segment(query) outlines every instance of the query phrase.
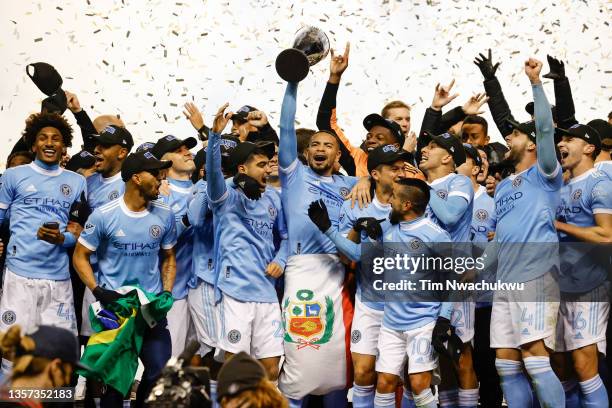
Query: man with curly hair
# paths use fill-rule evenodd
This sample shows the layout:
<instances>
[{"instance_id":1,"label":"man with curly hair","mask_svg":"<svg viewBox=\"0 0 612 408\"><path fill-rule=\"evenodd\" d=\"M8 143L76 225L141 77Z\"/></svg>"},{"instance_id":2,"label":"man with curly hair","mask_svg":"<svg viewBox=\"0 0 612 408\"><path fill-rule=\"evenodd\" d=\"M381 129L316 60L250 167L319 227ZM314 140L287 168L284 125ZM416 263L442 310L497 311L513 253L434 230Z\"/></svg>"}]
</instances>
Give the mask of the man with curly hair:
<instances>
[{"instance_id":1,"label":"man with curly hair","mask_svg":"<svg viewBox=\"0 0 612 408\"><path fill-rule=\"evenodd\" d=\"M68 262L67 249L75 245L76 237L66 230L71 207L81 196L86 187L85 179L80 175L60 167L63 149L72 145L72 128L60 114L44 112L31 115L27 120L23 136L28 148L35 154L35 161L29 164L8 169L3 175L0 190L0 222L9 217L11 237L6 247L7 253L3 295L0 302L0 330L4 331L14 324L19 324L27 333L42 323L65 328L76 333L76 324ZM10 369L10 361L2 359L2 371Z\"/></svg>"}]
</instances>

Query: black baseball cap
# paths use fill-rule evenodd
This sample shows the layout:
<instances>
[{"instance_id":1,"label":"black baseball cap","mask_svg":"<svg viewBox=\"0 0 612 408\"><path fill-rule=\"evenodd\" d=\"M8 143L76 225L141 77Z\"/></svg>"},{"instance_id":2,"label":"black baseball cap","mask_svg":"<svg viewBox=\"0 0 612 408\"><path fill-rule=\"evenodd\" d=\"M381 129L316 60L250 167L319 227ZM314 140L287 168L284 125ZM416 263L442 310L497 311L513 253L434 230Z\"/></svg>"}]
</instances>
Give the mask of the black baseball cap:
<instances>
[{"instance_id":1,"label":"black baseball cap","mask_svg":"<svg viewBox=\"0 0 612 408\"><path fill-rule=\"evenodd\" d=\"M200 171L204 166L206 162L206 149L204 148L202 149L201 149L196 153L194 157L195 169L193 173L191 179L194 184L198 182L200 178Z\"/></svg>"},{"instance_id":2,"label":"black baseball cap","mask_svg":"<svg viewBox=\"0 0 612 408\"><path fill-rule=\"evenodd\" d=\"M365 129L369 131L375 126L381 126L386 128L390 130L393 135L397 140L400 147L404 146L404 141L405 139L400 126L395 122L391 120L383 118L381 115L374 113L365 117L363 121L363 125Z\"/></svg>"},{"instance_id":3,"label":"black baseball cap","mask_svg":"<svg viewBox=\"0 0 612 408\"><path fill-rule=\"evenodd\" d=\"M73 155L67 163L65 169L76 172L77 170L85 168L85 169L90 168L95 165L95 158L92 154L85 150L83 150L75 155Z\"/></svg>"},{"instance_id":4,"label":"black baseball cap","mask_svg":"<svg viewBox=\"0 0 612 408\"><path fill-rule=\"evenodd\" d=\"M197 140L193 137L189 137L185 139L179 139L172 135L168 135L159 139L155 144L151 151L158 159L161 159L165 153L171 152L183 146L187 147L187 149L191 149L197 145Z\"/></svg>"},{"instance_id":5,"label":"black baseball cap","mask_svg":"<svg viewBox=\"0 0 612 408\"><path fill-rule=\"evenodd\" d=\"M477 149L472 145L468 143L463 143L463 145L466 155L473 159L475 163L475 165L480 166L482 166L482 160L479 154Z\"/></svg>"},{"instance_id":6,"label":"black baseball cap","mask_svg":"<svg viewBox=\"0 0 612 408\"><path fill-rule=\"evenodd\" d=\"M602 119L594 119L587 123L587 127L588 126L596 130L599 134L602 148L608 150L612 149L612 126L606 121Z\"/></svg>"},{"instance_id":7,"label":"black baseball cap","mask_svg":"<svg viewBox=\"0 0 612 408\"><path fill-rule=\"evenodd\" d=\"M228 162L231 152L241 143L240 139L236 136L228 133L228 134L221 135L220 142L220 147L222 163L222 168L225 172L229 170L229 166ZM206 153L208 146L204 150Z\"/></svg>"},{"instance_id":8,"label":"black baseball cap","mask_svg":"<svg viewBox=\"0 0 612 408\"><path fill-rule=\"evenodd\" d=\"M144 171L166 169L172 166L172 161L168 160L159 160L149 151L144 151L142 152L132 153L126 158L122 165L121 174L123 181L127 182L133 175Z\"/></svg>"},{"instance_id":9,"label":"black baseball cap","mask_svg":"<svg viewBox=\"0 0 612 408\"><path fill-rule=\"evenodd\" d=\"M257 144L250 142L242 142L237 145L229 154L228 158L226 162L227 166L227 170L231 171L235 171L238 165L243 164L251 154L255 151L259 149L263 150L266 156L270 159L275 155L275 144L270 142Z\"/></svg>"},{"instance_id":10,"label":"black baseball cap","mask_svg":"<svg viewBox=\"0 0 612 408\"><path fill-rule=\"evenodd\" d=\"M531 115L533 116L534 114L534 102L530 102L525 105L525 111ZM553 121L556 123L557 122L557 118L556 107L553 105L551 105L551 112L553 117Z\"/></svg>"},{"instance_id":11,"label":"black baseball cap","mask_svg":"<svg viewBox=\"0 0 612 408\"><path fill-rule=\"evenodd\" d=\"M536 132L535 121L531 121L520 123L515 121L511 119L506 119L512 129L515 129L522 133L526 134L535 144L536 141Z\"/></svg>"},{"instance_id":12,"label":"black baseball cap","mask_svg":"<svg viewBox=\"0 0 612 408\"><path fill-rule=\"evenodd\" d=\"M413 155L407 151L390 144L389 145L379 146L368 153L367 164L368 171L370 174L372 170L382 164L391 164L399 160L412 163L413 161Z\"/></svg>"},{"instance_id":13,"label":"black baseball cap","mask_svg":"<svg viewBox=\"0 0 612 408\"><path fill-rule=\"evenodd\" d=\"M253 389L257 387L260 382L266 378L266 373L264 367L257 361L244 352L241 352L231 357L221 368L218 374L217 387L217 401L220 402L223 397L229 397L237 395L246 390Z\"/></svg>"},{"instance_id":14,"label":"black baseball cap","mask_svg":"<svg viewBox=\"0 0 612 408\"><path fill-rule=\"evenodd\" d=\"M247 117L250 112L257 111L258 109L254 107L248 105L244 105L235 112L233 112L231 119L232 120L237 120L242 122L246 122L247 121Z\"/></svg>"},{"instance_id":15,"label":"black baseball cap","mask_svg":"<svg viewBox=\"0 0 612 408\"><path fill-rule=\"evenodd\" d=\"M567 129L557 128L559 136L565 135L582 139L586 141L587 143L595 145L597 148L601 148L601 139L599 134L596 130L591 127L587 125L579 124L575 124Z\"/></svg>"},{"instance_id":16,"label":"black baseball cap","mask_svg":"<svg viewBox=\"0 0 612 408\"><path fill-rule=\"evenodd\" d=\"M144 142L137 147L136 152L141 152L151 150L155 145L155 143L153 142Z\"/></svg>"},{"instance_id":17,"label":"black baseball cap","mask_svg":"<svg viewBox=\"0 0 612 408\"><path fill-rule=\"evenodd\" d=\"M110 146L113 145L120 145L129 149L133 148L134 142L131 133L125 128L114 125L109 125L101 131L99 135L94 135L94 142L97 146L97 144Z\"/></svg>"},{"instance_id":18,"label":"black baseball cap","mask_svg":"<svg viewBox=\"0 0 612 408\"><path fill-rule=\"evenodd\" d=\"M458 138L447 132L440 135L433 135L426 131L424 131L421 137L423 140L423 147L433 141L441 147L448 151L448 152L453 158L455 166L459 166L465 162L466 158L466 153L463 147L462 143Z\"/></svg>"},{"instance_id":19,"label":"black baseball cap","mask_svg":"<svg viewBox=\"0 0 612 408\"><path fill-rule=\"evenodd\" d=\"M33 351L22 354L30 354L34 356L50 359L59 359L63 362L68 363L79 369L91 371L91 368L85 365L80 362L80 348L76 336L69 330L63 328L52 326L42 325L37 327L36 331L27 335L35 342L35 347Z\"/></svg>"}]
</instances>

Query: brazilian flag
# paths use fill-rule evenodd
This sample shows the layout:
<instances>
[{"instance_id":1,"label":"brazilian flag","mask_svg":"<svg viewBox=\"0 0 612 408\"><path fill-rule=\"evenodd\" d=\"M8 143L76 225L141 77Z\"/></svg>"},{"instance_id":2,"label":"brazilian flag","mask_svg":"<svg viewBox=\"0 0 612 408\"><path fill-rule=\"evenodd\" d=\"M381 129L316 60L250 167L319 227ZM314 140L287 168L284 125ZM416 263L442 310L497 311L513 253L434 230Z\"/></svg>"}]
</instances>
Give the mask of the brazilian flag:
<instances>
[{"instance_id":1,"label":"brazilian flag","mask_svg":"<svg viewBox=\"0 0 612 408\"><path fill-rule=\"evenodd\" d=\"M91 370L78 370L79 375L96 380L113 387L125 396L130 389L138 367L138 356L141 350L145 331L164 318L173 304L173 299L169 291L158 295L146 292L136 286L126 286L116 290L125 296L103 309L99 302L92 304L89 310L89 316L92 327L95 333L90 337L81 360Z\"/></svg>"}]
</instances>

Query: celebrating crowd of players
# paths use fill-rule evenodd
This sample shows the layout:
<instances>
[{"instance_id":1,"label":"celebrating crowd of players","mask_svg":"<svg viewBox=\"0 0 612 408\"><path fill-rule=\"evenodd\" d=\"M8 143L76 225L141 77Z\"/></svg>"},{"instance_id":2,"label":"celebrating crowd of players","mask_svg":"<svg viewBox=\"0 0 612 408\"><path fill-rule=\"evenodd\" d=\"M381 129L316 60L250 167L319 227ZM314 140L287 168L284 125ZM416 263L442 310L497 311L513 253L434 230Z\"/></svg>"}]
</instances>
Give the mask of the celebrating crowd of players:
<instances>
[{"instance_id":1,"label":"celebrating crowd of players","mask_svg":"<svg viewBox=\"0 0 612 408\"><path fill-rule=\"evenodd\" d=\"M532 88L531 121L517 123L504 98L490 52L475 59L484 77L485 93L473 95L463 106L441 113L456 96L451 87L438 84L418 135L411 131L410 107L397 100L363 119L367 137L361 146L352 146L336 120L336 94L350 58L348 44L344 53L331 56L330 74L316 119L318 130L295 129L298 83L288 83L282 103L279 136L269 123L265 114L250 105L229 113L223 105L208 128L195 104L185 104L185 113L203 143L194 158L197 138L180 139L170 135L134 149L133 138L119 117L106 114L91 122L75 95L66 91L67 103L83 133L83 150L66 161L65 150L72 145L73 130L61 113L45 111L28 117L19 149L10 155L0 190L0 220L9 227L1 247L5 259L0 306L0 331L18 323L26 333L43 324L61 326L86 337L93 334L86 312L95 300L106 306L120 298L119 287L136 284L149 293L171 292L175 303L165 319L145 332L140 358L144 367L136 402L141 406L170 355L178 355L192 337L199 341L201 360L215 375L222 361L243 350L258 359L293 407L305 406L310 395L321 395L324 406L346 406L349 387L353 407L394 407L400 398L403 407L500 407L504 398L509 407L608 407L605 377L606 330L609 313L607 267L581 255L577 247L557 245L575 242L606 244L612 239L612 125L598 118L586 124L576 122L569 81L562 62L549 56L550 73L545 76L554 81L556 106L550 106L541 83L542 62L530 58L523 67ZM470 250L485 251L498 265L484 280L524 283L529 300L514 292L496 291L490 300L471 295L446 301L371 301L365 298L364 276L373 272L361 267L363 243L399 244L470 243ZM97 388L91 381L87 398L97 396L102 406L120 406L125 396L110 387ZM486 102L507 146L489 142L487 121L478 115ZM2 370L9 373L12 362L3 355ZM231 120L231 132L223 134Z\"/></svg>"}]
</instances>

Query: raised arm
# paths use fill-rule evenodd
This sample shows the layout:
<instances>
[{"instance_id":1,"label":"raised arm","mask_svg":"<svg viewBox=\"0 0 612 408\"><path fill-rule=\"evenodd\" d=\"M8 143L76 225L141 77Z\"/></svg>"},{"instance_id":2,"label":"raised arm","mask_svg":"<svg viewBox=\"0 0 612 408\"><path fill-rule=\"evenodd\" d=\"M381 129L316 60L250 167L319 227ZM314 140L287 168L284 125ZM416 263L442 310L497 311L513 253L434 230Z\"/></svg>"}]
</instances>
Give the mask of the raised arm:
<instances>
[{"instance_id":1,"label":"raised arm","mask_svg":"<svg viewBox=\"0 0 612 408\"><path fill-rule=\"evenodd\" d=\"M534 100L534 110L536 131L537 153L538 167L548 179L555 176L558 165L555 148L554 137L554 127L550 105L544 92L540 78L540 74L542 67L542 62L532 58L525 62L525 72L531 82Z\"/></svg>"},{"instance_id":2,"label":"raised arm","mask_svg":"<svg viewBox=\"0 0 612 408\"><path fill-rule=\"evenodd\" d=\"M218 111L215 117L212 130L209 135L209 141L206 153L206 172L208 195L212 202L216 202L220 200L227 190L221 167L220 138L220 134L227 124L232 115L231 113L225 114L225 110L229 104L225 103Z\"/></svg>"},{"instance_id":3,"label":"raised arm","mask_svg":"<svg viewBox=\"0 0 612 408\"><path fill-rule=\"evenodd\" d=\"M575 118L575 109L570 84L568 79L565 74L564 62L549 55L547 56L550 72L542 76L545 78L553 79L554 83L554 88L556 108L557 125L562 128L568 128L578 123Z\"/></svg>"},{"instance_id":4,"label":"raised arm","mask_svg":"<svg viewBox=\"0 0 612 408\"><path fill-rule=\"evenodd\" d=\"M441 198L436 194L432 194L430 200L429 204L434 213L439 220L446 225L449 226L456 224L467 209L469 205L468 201L464 198L459 196L450 196L445 200Z\"/></svg>"},{"instance_id":5,"label":"raised arm","mask_svg":"<svg viewBox=\"0 0 612 408\"><path fill-rule=\"evenodd\" d=\"M280 129L279 151L278 155L281 168L288 168L297 158L297 140L295 130L296 101L297 95L297 83L287 83L287 85L281 108Z\"/></svg>"}]
</instances>

